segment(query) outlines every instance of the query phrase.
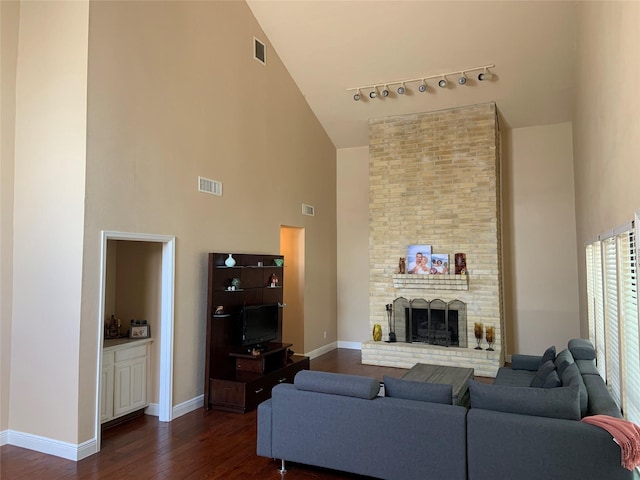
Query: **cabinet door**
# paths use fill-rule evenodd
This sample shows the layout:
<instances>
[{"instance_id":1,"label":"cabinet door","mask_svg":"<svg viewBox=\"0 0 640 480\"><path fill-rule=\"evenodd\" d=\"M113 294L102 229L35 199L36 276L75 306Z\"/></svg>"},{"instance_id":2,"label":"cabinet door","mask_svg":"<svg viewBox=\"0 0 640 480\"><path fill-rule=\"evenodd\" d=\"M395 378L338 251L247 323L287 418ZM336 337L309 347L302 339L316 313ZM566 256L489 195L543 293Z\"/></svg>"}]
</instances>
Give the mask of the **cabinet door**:
<instances>
[{"instance_id":1,"label":"cabinet door","mask_svg":"<svg viewBox=\"0 0 640 480\"><path fill-rule=\"evenodd\" d=\"M112 363L108 365L103 365L101 375L101 387L100 392L101 396L100 403L100 422L103 423L113 418L114 381L114 367Z\"/></svg>"},{"instance_id":2,"label":"cabinet door","mask_svg":"<svg viewBox=\"0 0 640 480\"><path fill-rule=\"evenodd\" d=\"M147 357L142 357L115 363L114 402L114 416L119 416L137 410L146 406L147 404L146 385L147 381Z\"/></svg>"}]
</instances>

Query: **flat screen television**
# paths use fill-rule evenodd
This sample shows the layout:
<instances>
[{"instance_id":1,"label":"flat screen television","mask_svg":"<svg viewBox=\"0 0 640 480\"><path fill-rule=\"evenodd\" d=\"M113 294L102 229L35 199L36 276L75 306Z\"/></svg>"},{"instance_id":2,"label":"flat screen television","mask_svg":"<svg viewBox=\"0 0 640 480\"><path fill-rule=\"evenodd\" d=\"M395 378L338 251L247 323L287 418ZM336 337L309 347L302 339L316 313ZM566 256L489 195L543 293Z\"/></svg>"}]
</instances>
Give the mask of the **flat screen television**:
<instances>
[{"instance_id":1,"label":"flat screen television","mask_svg":"<svg viewBox=\"0 0 640 480\"><path fill-rule=\"evenodd\" d=\"M262 348L264 343L278 339L278 331L279 309L277 302L276 304L267 304L244 306L240 315L242 329L241 336L241 345L244 347L253 346L251 347Z\"/></svg>"}]
</instances>

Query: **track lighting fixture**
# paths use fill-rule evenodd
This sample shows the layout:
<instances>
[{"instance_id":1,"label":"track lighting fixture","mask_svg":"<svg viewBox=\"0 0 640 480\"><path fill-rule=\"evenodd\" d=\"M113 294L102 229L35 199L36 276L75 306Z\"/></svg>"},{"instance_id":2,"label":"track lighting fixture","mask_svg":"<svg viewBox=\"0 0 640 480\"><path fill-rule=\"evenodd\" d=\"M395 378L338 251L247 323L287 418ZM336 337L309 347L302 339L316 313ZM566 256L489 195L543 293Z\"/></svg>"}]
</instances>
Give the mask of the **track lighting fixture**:
<instances>
[{"instance_id":1,"label":"track lighting fixture","mask_svg":"<svg viewBox=\"0 0 640 480\"><path fill-rule=\"evenodd\" d=\"M487 67L485 67L483 71L478 74L478 80L481 81L486 81L491 80L493 76L491 72L489 72Z\"/></svg>"},{"instance_id":2,"label":"track lighting fixture","mask_svg":"<svg viewBox=\"0 0 640 480\"><path fill-rule=\"evenodd\" d=\"M488 64L456 71L431 75L417 78L387 82L350 88L346 89L349 91L356 91L353 97L356 102L360 100L362 91L369 91L369 97L373 99L379 96L387 98L390 94L389 85L393 86L397 84L396 91L398 95L404 95L407 91L407 84L417 84L417 91L423 93L429 90L426 80L433 79L438 79L438 86L442 88L447 88L449 84L447 77L457 76L456 80L456 84L462 86L467 85L469 78L476 78L467 76L468 73L479 71L477 78L480 81L492 80L493 74L488 70L496 66L492 64Z\"/></svg>"}]
</instances>

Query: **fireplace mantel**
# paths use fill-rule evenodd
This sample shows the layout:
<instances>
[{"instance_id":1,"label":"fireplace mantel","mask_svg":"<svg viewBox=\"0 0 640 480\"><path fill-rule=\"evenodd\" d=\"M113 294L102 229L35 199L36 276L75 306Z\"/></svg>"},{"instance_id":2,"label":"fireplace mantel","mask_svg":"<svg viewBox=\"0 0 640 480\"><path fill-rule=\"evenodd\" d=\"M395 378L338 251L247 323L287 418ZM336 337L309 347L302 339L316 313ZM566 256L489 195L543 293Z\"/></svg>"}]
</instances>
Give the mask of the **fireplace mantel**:
<instances>
[{"instance_id":1,"label":"fireplace mantel","mask_svg":"<svg viewBox=\"0 0 640 480\"><path fill-rule=\"evenodd\" d=\"M468 290L468 275L453 275L441 274L437 275L411 274L393 274L393 284L394 288L438 290Z\"/></svg>"}]
</instances>

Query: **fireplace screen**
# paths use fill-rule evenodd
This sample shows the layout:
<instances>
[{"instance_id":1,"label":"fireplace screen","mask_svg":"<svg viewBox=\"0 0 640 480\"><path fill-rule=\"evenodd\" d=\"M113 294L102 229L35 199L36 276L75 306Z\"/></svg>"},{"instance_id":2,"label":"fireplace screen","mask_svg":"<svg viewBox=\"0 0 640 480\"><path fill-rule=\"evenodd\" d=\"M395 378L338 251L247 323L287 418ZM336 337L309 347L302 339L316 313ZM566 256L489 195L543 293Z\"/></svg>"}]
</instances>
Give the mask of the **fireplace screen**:
<instances>
[{"instance_id":1,"label":"fireplace screen","mask_svg":"<svg viewBox=\"0 0 640 480\"><path fill-rule=\"evenodd\" d=\"M399 317L400 310L405 321L395 323L404 323L404 336L397 335L399 340L404 337L408 343L423 343L435 345L463 347L467 347L466 322L466 303L456 300L447 303L439 299L428 301L424 299L416 299L409 301L401 297L394 302L394 313Z\"/></svg>"}]
</instances>

